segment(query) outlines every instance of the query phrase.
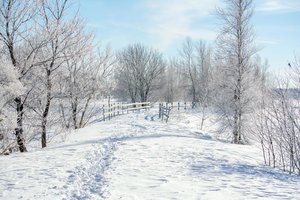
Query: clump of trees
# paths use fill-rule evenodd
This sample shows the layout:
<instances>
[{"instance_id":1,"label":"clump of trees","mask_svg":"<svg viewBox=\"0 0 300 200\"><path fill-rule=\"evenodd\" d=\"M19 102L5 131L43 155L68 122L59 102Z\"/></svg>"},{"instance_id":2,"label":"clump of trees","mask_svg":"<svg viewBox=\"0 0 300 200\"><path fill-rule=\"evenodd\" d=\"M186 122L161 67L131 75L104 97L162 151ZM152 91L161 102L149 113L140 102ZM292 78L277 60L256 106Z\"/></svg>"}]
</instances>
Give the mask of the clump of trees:
<instances>
[{"instance_id":1,"label":"clump of trees","mask_svg":"<svg viewBox=\"0 0 300 200\"><path fill-rule=\"evenodd\" d=\"M289 80L282 81L278 79L276 84L280 86L276 89L268 87L262 88L263 95L260 104L260 108L257 112L253 121L255 125L253 129L261 145L262 152L265 163L273 167L277 167L290 173L300 173L300 121L299 116L300 112L299 107L300 103L299 88L299 72L300 66L297 58L288 70Z\"/></svg>"},{"instance_id":2,"label":"clump of trees","mask_svg":"<svg viewBox=\"0 0 300 200\"><path fill-rule=\"evenodd\" d=\"M122 99L126 99L129 97L131 102L144 102L148 101L152 94L153 98L153 92L160 87L159 82L160 77L163 73L165 68L165 62L163 59L162 54L157 51L143 45L139 44L129 45L129 46L117 53L118 66L115 72L117 88L116 94Z\"/></svg>"},{"instance_id":3,"label":"clump of trees","mask_svg":"<svg viewBox=\"0 0 300 200\"><path fill-rule=\"evenodd\" d=\"M214 78L213 53L212 48L203 41L194 41L187 37L179 51L177 57L170 60L166 69L163 83L165 86L162 91L163 96L162 97L166 102L181 101L192 101L192 108L196 108L202 115L200 124L200 128L203 129L204 121L209 117L208 113L209 109L212 105L212 93L214 89Z\"/></svg>"},{"instance_id":4,"label":"clump of trees","mask_svg":"<svg viewBox=\"0 0 300 200\"><path fill-rule=\"evenodd\" d=\"M84 24L77 15L72 16L68 15L69 0L38 1L32 0L4 0L0 5L0 44L2 49L0 53L1 64L0 83L1 87L0 120L0 154L16 151L16 146L22 153L27 151L26 142L40 140L42 147L46 147L49 139L53 136L52 132L58 127L68 128L72 127L76 128L85 126L93 114L94 109L91 100L104 90L114 59L112 52L107 49L101 50L94 45L93 35L85 31Z\"/></svg>"}]
</instances>

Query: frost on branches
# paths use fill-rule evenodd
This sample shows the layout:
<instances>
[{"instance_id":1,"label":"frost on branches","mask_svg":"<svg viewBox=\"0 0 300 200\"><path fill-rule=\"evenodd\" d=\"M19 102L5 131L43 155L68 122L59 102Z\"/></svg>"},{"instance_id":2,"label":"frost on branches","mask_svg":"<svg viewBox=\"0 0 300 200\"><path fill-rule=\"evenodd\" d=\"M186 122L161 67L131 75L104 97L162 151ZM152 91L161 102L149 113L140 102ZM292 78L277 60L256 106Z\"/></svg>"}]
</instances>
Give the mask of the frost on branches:
<instances>
[{"instance_id":1,"label":"frost on branches","mask_svg":"<svg viewBox=\"0 0 300 200\"><path fill-rule=\"evenodd\" d=\"M13 116L14 112L9 109L8 104L12 100L19 95L23 93L24 89L21 83L18 79L17 77L17 73L11 64L10 64L2 59L1 63L4 63L1 65L0 72L0 89L1 87L0 94L0 155L4 153L8 150L11 145L7 144L7 140L14 135L10 134L16 125L13 120L12 114Z\"/></svg>"}]
</instances>

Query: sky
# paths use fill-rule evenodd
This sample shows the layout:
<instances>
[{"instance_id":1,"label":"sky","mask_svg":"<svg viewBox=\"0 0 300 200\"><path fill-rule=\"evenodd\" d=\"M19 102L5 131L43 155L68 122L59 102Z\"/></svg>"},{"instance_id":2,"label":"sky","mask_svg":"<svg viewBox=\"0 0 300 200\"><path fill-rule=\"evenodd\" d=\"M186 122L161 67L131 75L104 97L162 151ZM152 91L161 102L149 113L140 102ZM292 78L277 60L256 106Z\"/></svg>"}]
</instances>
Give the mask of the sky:
<instances>
[{"instance_id":1,"label":"sky","mask_svg":"<svg viewBox=\"0 0 300 200\"><path fill-rule=\"evenodd\" d=\"M109 44L116 50L126 47L128 44L139 43L146 45L159 50L167 57L176 56L184 40L188 37L194 40L204 40L209 44L213 45L219 29L219 23L215 14L215 7L222 7L222 0L71 0L79 10L80 14L85 20L88 30L93 31L96 35L96 40L104 44ZM271 69L279 72L288 66L288 63L294 60L295 55L300 55L300 0L254 0L255 13L252 20L256 37L256 45L259 50L258 53L263 59L267 59Z\"/></svg>"}]
</instances>

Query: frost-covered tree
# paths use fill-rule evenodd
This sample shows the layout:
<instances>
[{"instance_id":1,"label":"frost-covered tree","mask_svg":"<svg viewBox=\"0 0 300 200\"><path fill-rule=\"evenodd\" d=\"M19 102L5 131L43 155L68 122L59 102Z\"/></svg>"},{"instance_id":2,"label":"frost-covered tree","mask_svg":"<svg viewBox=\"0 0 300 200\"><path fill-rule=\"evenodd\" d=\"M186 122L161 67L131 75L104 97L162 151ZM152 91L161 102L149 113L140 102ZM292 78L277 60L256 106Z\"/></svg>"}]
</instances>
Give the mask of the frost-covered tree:
<instances>
[{"instance_id":1,"label":"frost-covered tree","mask_svg":"<svg viewBox=\"0 0 300 200\"><path fill-rule=\"evenodd\" d=\"M32 37L35 34L31 34L29 30L33 29L33 24L34 24L32 20L35 15L36 5L36 1L30 0L3 0L0 4L0 41L4 48L4 53L7 57L17 72L18 79L22 82L26 89L23 96L17 96L14 100L14 105L16 112L16 118L17 125L15 129L15 134L20 151L23 152L27 151L24 140L23 128L24 114L24 104L27 99L30 90L25 83L29 73L35 65L35 57L37 51L41 45L38 41L33 42ZM27 51L21 51L25 49Z\"/></svg>"},{"instance_id":2,"label":"frost-covered tree","mask_svg":"<svg viewBox=\"0 0 300 200\"><path fill-rule=\"evenodd\" d=\"M39 18L39 22L40 34L43 35L43 39L46 44L41 50L38 55L43 64L39 65L41 72L41 83L45 86L40 88L44 91L39 91L45 95L40 95L39 99L41 103L40 107L41 111L40 113L41 121L41 141L42 147L46 147L47 143L47 122L50 111L51 103L55 97L54 88L56 74L59 72L59 69L65 66L67 61L74 57L84 53L87 47L85 47L90 45L89 38L86 38L82 32L83 26L81 22L78 18L68 19L66 18L66 14L68 6L68 0L61 1L59 0L53 1L41 1L38 14ZM81 47L77 47L79 43Z\"/></svg>"},{"instance_id":3,"label":"frost-covered tree","mask_svg":"<svg viewBox=\"0 0 300 200\"><path fill-rule=\"evenodd\" d=\"M214 73L212 62L212 50L205 42L201 41L199 41L195 46L195 68L196 68L195 72L196 74L197 92L199 108L202 115L200 128L202 129L205 121L208 117L209 116L207 113L209 107L212 106L213 83L214 81L213 73Z\"/></svg>"},{"instance_id":4,"label":"frost-covered tree","mask_svg":"<svg viewBox=\"0 0 300 200\"><path fill-rule=\"evenodd\" d=\"M197 89L197 77L198 73L197 72L197 68L195 62L195 50L193 42L190 38L187 38L183 44L181 49L179 53L179 62L181 69L181 73L183 74L183 78L182 83L186 90L190 91L188 92L190 93L186 95L191 95L192 99L191 100L194 104L199 102L198 97L199 95Z\"/></svg>"},{"instance_id":5,"label":"frost-covered tree","mask_svg":"<svg viewBox=\"0 0 300 200\"><path fill-rule=\"evenodd\" d=\"M203 41L194 42L189 38L187 38L179 52L178 64L180 65L180 71L181 75L179 77L180 81L181 89L188 91L188 92L185 96L189 98L193 103L193 107L199 106L203 108L207 107L209 102L211 87L212 77L211 52L211 48Z\"/></svg>"},{"instance_id":6,"label":"frost-covered tree","mask_svg":"<svg viewBox=\"0 0 300 200\"><path fill-rule=\"evenodd\" d=\"M135 102L139 101L144 102L148 100L150 95L154 90L159 89L156 84L159 78L163 73L165 67L165 63L162 57L162 54L157 51L140 44L133 44L135 45L130 45L118 53L117 57L118 59L118 66L119 66L116 70L117 87L117 91L125 91L125 94L122 95L130 98L131 102Z\"/></svg>"},{"instance_id":7,"label":"frost-covered tree","mask_svg":"<svg viewBox=\"0 0 300 200\"><path fill-rule=\"evenodd\" d=\"M21 95L24 91L24 89L21 83L18 79L18 74L14 68L11 63L6 61L7 59L2 58L1 60L0 75L0 89L1 87L0 94L0 155L4 153L7 153L8 149L12 147L10 143L7 141L10 136L10 132L14 129L15 123L12 124L10 120L11 120L12 116L14 116L14 112L8 108L8 103L14 100L17 96Z\"/></svg>"},{"instance_id":8,"label":"frost-covered tree","mask_svg":"<svg viewBox=\"0 0 300 200\"><path fill-rule=\"evenodd\" d=\"M163 79L162 82L164 86L162 90L161 91L161 95L160 95L164 100L165 101L171 103L175 101L179 101L182 96L183 96L182 93L181 86L179 83L180 75L179 70L180 68L177 59L173 58L168 63L165 69L165 73L163 77L161 78Z\"/></svg>"},{"instance_id":9,"label":"frost-covered tree","mask_svg":"<svg viewBox=\"0 0 300 200\"><path fill-rule=\"evenodd\" d=\"M217 10L221 25L219 34L217 40L217 63L218 79L216 99L217 105L222 116L223 128L230 128L233 138L233 143L240 144L246 141L247 121L248 114L252 111L252 106L255 100L255 91L252 90L253 82L253 65L252 58L256 51L253 44L254 38L253 27L251 23L251 19L253 14L253 0L224 0L226 8L220 8Z\"/></svg>"},{"instance_id":10,"label":"frost-covered tree","mask_svg":"<svg viewBox=\"0 0 300 200\"><path fill-rule=\"evenodd\" d=\"M1 65L0 72L1 70L0 77L0 88L1 86L0 95L0 114L3 109L7 104L8 102L13 100L16 96L22 95L24 89L21 83L18 79L18 74L10 62L5 61L5 59L1 59Z\"/></svg>"},{"instance_id":11,"label":"frost-covered tree","mask_svg":"<svg viewBox=\"0 0 300 200\"><path fill-rule=\"evenodd\" d=\"M93 116L97 115L100 111L96 109L97 107L93 105L92 100L96 99L96 95L103 95L109 87L110 83L108 79L111 75L113 66L115 62L115 58L109 47L103 49L99 48L96 52L92 49L79 56L75 56L66 62L67 70L60 73L60 92L62 96L60 100L60 110L65 128L69 128L71 124L75 129L84 127Z\"/></svg>"}]
</instances>

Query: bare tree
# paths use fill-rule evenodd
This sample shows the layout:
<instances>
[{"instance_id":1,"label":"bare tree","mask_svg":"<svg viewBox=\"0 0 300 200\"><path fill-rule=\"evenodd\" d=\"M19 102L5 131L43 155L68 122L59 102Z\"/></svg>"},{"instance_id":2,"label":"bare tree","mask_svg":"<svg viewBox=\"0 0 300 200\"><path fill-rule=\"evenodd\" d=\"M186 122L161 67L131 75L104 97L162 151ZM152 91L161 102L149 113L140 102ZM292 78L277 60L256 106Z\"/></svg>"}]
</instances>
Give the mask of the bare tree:
<instances>
[{"instance_id":1,"label":"bare tree","mask_svg":"<svg viewBox=\"0 0 300 200\"><path fill-rule=\"evenodd\" d=\"M116 72L117 77L119 82L118 83L119 88L125 87L128 96L131 100L133 102L139 101L144 102L148 100L149 96L156 88L155 82L159 76L163 73L165 65L161 54L158 52L150 48L148 48L140 44L129 45L129 46L118 53L118 63L119 67Z\"/></svg>"},{"instance_id":2,"label":"bare tree","mask_svg":"<svg viewBox=\"0 0 300 200\"><path fill-rule=\"evenodd\" d=\"M251 88L253 84L253 65L251 59L256 51L253 45L254 35L251 20L253 12L252 0L225 0L226 8L217 10L220 21L222 24L217 40L217 53L219 76L219 88L220 93L216 95L223 96L219 98L218 106L223 114L222 118L225 126L229 127L232 131L233 143L240 144L246 141L246 129L247 115L251 110L251 106L254 101L254 93L251 92Z\"/></svg>"},{"instance_id":3,"label":"bare tree","mask_svg":"<svg viewBox=\"0 0 300 200\"><path fill-rule=\"evenodd\" d=\"M209 116L207 113L208 109L212 104L211 105L212 99L212 94L213 86L212 88L213 78L213 74L212 59L212 52L211 48L207 46L205 42L201 41L199 41L195 46L196 49L195 54L195 70L196 76L197 90L197 97L200 109L202 116L200 128L202 129L205 121L208 117Z\"/></svg>"}]
</instances>

